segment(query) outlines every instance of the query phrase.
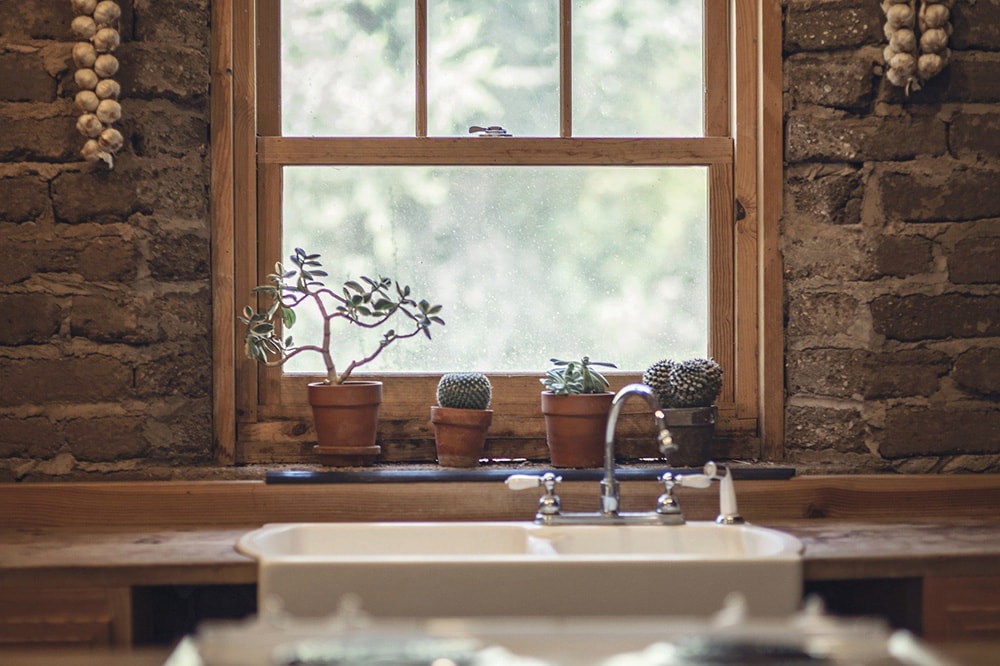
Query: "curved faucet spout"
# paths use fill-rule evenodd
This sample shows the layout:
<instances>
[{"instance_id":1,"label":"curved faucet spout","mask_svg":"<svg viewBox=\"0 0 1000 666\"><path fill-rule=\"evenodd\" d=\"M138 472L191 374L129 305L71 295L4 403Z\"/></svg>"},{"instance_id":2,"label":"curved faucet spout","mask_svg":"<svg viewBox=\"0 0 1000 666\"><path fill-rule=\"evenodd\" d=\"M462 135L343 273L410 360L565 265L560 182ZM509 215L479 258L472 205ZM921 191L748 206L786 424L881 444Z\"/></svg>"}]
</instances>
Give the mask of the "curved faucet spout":
<instances>
[{"instance_id":1,"label":"curved faucet spout","mask_svg":"<svg viewBox=\"0 0 1000 666\"><path fill-rule=\"evenodd\" d=\"M615 431L618 418L624 404L631 396L636 395L643 397L652 410L658 429L658 441L662 452L667 453L673 447L657 397L649 386L639 383L625 385L614 397L606 428L605 447L605 463L604 476L601 482L601 511L605 514L617 514L619 504L619 492L615 469Z\"/></svg>"}]
</instances>

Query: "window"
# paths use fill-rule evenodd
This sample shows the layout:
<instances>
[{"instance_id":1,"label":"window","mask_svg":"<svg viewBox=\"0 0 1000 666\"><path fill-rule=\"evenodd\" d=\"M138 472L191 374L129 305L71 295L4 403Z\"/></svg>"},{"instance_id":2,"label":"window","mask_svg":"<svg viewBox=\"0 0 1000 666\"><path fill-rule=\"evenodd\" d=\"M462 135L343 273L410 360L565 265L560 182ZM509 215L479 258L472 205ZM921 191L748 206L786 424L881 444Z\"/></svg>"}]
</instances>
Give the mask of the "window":
<instances>
[{"instance_id":1,"label":"window","mask_svg":"<svg viewBox=\"0 0 1000 666\"><path fill-rule=\"evenodd\" d=\"M601 253L586 245L559 270L519 282L520 264L505 290L520 289L518 302L490 304L507 318L537 300L540 310L565 307L567 320L587 312L572 265L599 260L609 264L599 283L586 284L588 297L612 303L627 292L637 303L606 305L612 322L617 309L634 311L649 330L669 333L647 344L655 350L620 360L628 370L614 375L615 386L638 380L644 367L659 358L712 354L726 369L724 392L719 402L725 455L776 457L780 425L763 426L764 378L774 372L774 355L764 355L761 339L781 340L762 323L775 291L761 267L774 260L773 227L758 235L763 108L759 106L759 25L780 20L780 11L750 0L729 3L691 0L629 2L647 31L631 45L608 9L624 4L594 0L540 0L509 5L468 0L368 0L364 1L258 0L254 8L216 8L222 18L232 13L232 32L218 31L214 52L216 130L232 132L232 151L216 140L217 190L223 197L215 212L217 270L233 276L216 291L216 331L224 330L224 320L290 247L323 235L315 226L342 220L346 227L326 229L337 244L319 250L328 264L351 261L350 238L369 253L374 240L390 236L386 256L406 254L416 233L402 211L413 208L412 220L447 236L468 235L446 258L433 254L434 242L415 251L425 274L476 249L482 236L508 224L540 250L526 259L518 250L493 260L544 265L559 255L558 225L598 225L606 217L634 230L601 237ZM386 382L380 436L385 461L434 460L428 413L440 372L467 369L490 370L497 412L487 453L498 458L546 458L538 395L548 352L531 361L541 344L514 327L494 331L498 341L488 367L458 346L440 345L441 358L427 358L425 351L396 359L402 370L377 373ZM233 360L216 368L217 428L222 459L247 462L308 460L305 381L288 369L265 369L238 357L238 343L222 338L215 347ZM697 271L633 273L629 264L658 243L668 248L681 233L685 251L665 259L698 256ZM447 312L449 337L490 322L472 305ZM640 411L622 424L623 449L639 451L650 420ZM666 223L657 198L690 191L702 193L684 200L686 224ZM464 286L433 300L489 298L466 287L483 279L472 272L460 276ZM500 138L469 137L467 125L503 124L514 136ZM684 326L670 326L649 303L677 298L668 313L683 313ZM408 255L387 273L411 284L417 279ZM391 221L393 233L358 234L358 220L372 226ZM554 296L528 290L533 282L562 280ZM377 207L346 196L375 188ZM662 90L672 84L705 90L702 97ZM630 67L601 60L620 57L625 48L635 48ZM554 199L526 192L534 182L560 194ZM588 219L571 207L583 201L599 213ZM574 352L565 338L553 344L551 355ZM490 237L495 246L509 245L518 234ZM599 349L608 333L578 343ZM453 220L471 217L482 224L471 230ZM229 91L231 106L222 107L216 89ZM621 79L647 75L644 87ZM776 41L765 41L773 67ZM622 205L632 198L648 203L632 208ZM368 207L352 217L351 205ZM376 93L383 104L365 104ZM662 118L648 109L662 104ZM529 13L513 20L505 12Z\"/></svg>"}]
</instances>

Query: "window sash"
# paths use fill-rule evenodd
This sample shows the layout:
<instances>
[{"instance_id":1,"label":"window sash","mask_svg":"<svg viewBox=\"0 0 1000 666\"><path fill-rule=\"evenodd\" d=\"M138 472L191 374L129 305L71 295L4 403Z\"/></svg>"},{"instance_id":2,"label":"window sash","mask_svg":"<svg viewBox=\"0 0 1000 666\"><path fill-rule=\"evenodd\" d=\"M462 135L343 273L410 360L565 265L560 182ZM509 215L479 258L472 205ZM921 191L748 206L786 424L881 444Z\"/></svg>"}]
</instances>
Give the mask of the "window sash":
<instances>
[{"instance_id":1,"label":"window sash","mask_svg":"<svg viewBox=\"0 0 1000 666\"><path fill-rule=\"evenodd\" d=\"M643 164L700 164L709 166L712 268L710 352L726 369L726 386L720 399L722 450L739 456L780 453L780 443L769 442L761 451L760 394L762 367L758 354L760 293L757 227L758 173L758 28L761 15L780 28L780 15L760 0L734 0L730 3L706 2L705 33L705 139L655 139L643 153ZM231 207L232 255L216 254L215 266L225 266L235 257L231 291L217 302L216 322L223 320L222 303L243 303L280 251L280 229L265 220L280 219L280 168L286 164L364 163L371 148L381 148L404 164L439 164L448 152L451 165L459 154L467 163L510 164L528 155L531 164L565 164L567 151L583 164L610 159L633 139L570 139L571 124L563 122L562 138L530 139L425 138L371 139L365 148L341 144L355 139L280 137L278 50L274 48L278 0L257 0L256 8L223 0L215 11L233 17L231 38L232 98L232 154L233 201ZM217 370L216 377L224 399L229 380L237 412L230 443L222 432L220 459L248 462L308 460L308 416L303 379L259 366L239 357L240 339L219 346L234 356L230 377ZM407 445L417 452L431 438L426 413L438 375L382 376L390 399L382 406L385 431L379 435L395 452L386 459L422 459L405 454ZM510 411L523 427L493 429L494 440L516 442L512 450L545 452L537 395L537 374L497 378L510 389ZM638 375L614 375L615 384L639 380ZM225 63L226 39L215 53ZM780 433L780 424L771 416L771 433ZM772 67L777 42L771 40ZM734 219L737 200L742 217ZM225 209L215 217L224 221Z\"/></svg>"}]
</instances>

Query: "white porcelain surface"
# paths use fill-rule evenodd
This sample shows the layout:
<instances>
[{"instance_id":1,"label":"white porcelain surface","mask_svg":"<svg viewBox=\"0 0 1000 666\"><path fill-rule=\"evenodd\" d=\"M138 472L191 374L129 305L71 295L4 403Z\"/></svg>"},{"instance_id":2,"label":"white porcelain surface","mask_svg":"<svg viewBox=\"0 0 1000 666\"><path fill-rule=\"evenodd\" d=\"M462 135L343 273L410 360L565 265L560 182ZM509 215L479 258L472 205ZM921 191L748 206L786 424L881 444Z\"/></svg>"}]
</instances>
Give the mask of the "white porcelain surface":
<instances>
[{"instance_id":1,"label":"white porcelain surface","mask_svg":"<svg viewBox=\"0 0 1000 666\"><path fill-rule=\"evenodd\" d=\"M442 522L434 523L298 523L266 525L243 536L237 550L259 561L259 599L263 605L274 595L292 614L312 616L331 614L344 593L358 594L365 610L376 616L404 617L561 615L707 615L719 609L728 592L741 591L754 615L788 614L799 607L801 595L801 542L787 534L754 526L721 526L704 521L678 526L575 526L541 527L528 522Z\"/></svg>"}]
</instances>

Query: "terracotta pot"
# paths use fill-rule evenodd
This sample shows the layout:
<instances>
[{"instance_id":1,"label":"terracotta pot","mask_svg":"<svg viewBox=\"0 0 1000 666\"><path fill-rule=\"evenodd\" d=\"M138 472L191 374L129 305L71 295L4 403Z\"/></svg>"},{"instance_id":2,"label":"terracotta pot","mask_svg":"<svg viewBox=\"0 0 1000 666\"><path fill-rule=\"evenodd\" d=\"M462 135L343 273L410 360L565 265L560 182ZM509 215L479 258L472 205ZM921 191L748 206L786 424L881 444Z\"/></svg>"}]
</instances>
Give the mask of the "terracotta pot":
<instances>
[{"instance_id":1,"label":"terracotta pot","mask_svg":"<svg viewBox=\"0 0 1000 666\"><path fill-rule=\"evenodd\" d=\"M431 406L431 421L434 427L437 458L440 465L448 467L477 467L484 452L486 433L492 421L493 410L463 409Z\"/></svg>"},{"instance_id":2,"label":"terracotta pot","mask_svg":"<svg viewBox=\"0 0 1000 666\"><path fill-rule=\"evenodd\" d=\"M318 443L313 449L323 464L338 466L368 465L373 463L382 449L375 443L379 408L382 398L382 383L375 381L349 381L340 385L314 383L308 384L308 394L313 414Z\"/></svg>"},{"instance_id":3,"label":"terracotta pot","mask_svg":"<svg viewBox=\"0 0 1000 666\"><path fill-rule=\"evenodd\" d=\"M711 445L718 413L715 405L706 407L686 408L663 408L665 422L678 449L665 457L672 467L702 467L711 457Z\"/></svg>"},{"instance_id":4,"label":"terracotta pot","mask_svg":"<svg viewBox=\"0 0 1000 666\"><path fill-rule=\"evenodd\" d=\"M557 395L544 390L541 394L542 410L546 425L546 438L552 465L556 467L579 468L603 467L604 463L604 444L608 419L614 393L570 395Z\"/></svg>"}]
</instances>

